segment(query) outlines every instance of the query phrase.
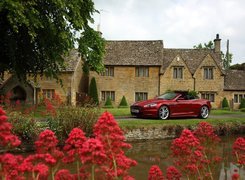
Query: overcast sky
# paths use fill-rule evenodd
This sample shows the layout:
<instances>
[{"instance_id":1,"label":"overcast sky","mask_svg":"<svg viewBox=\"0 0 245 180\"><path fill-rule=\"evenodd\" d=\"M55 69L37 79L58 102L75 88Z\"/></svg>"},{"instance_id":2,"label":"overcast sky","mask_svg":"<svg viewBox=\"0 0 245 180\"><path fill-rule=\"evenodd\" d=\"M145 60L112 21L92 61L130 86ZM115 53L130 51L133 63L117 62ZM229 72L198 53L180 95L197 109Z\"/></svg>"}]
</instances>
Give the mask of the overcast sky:
<instances>
[{"instance_id":1,"label":"overcast sky","mask_svg":"<svg viewBox=\"0 0 245 180\"><path fill-rule=\"evenodd\" d=\"M100 14L94 14L95 26L100 25L100 30L106 40L163 40L164 46L166 48L193 48L194 45L207 42L214 39L217 33L220 35L222 47L222 51L226 53L226 42L228 38L230 42L230 51L233 55L233 60L232 64L241 63L245 63L245 0L94 0L95 8L101 12Z\"/></svg>"}]
</instances>

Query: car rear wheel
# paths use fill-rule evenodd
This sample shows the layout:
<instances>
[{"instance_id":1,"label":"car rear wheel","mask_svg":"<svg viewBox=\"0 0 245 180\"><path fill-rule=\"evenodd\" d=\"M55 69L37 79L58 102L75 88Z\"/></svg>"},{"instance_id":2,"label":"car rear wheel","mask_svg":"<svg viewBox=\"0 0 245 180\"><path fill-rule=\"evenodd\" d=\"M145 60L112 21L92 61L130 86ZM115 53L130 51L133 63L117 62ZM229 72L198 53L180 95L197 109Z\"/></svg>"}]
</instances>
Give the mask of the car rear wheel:
<instances>
[{"instance_id":1,"label":"car rear wheel","mask_svg":"<svg viewBox=\"0 0 245 180\"><path fill-rule=\"evenodd\" d=\"M206 119L209 115L209 108L206 106L202 106L200 110L200 116L202 119Z\"/></svg>"},{"instance_id":2,"label":"car rear wheel","mask_svg":"<svg viewBox=\"0 0 245 180\"><path fill-rule=\"evenodd\" d=\"M158 113L159 117L159 118L163 120L168 119L169 115L170 111L169 113L169 108L166 106L161 106L159 109Z\"/></svg>"}]
</instances>

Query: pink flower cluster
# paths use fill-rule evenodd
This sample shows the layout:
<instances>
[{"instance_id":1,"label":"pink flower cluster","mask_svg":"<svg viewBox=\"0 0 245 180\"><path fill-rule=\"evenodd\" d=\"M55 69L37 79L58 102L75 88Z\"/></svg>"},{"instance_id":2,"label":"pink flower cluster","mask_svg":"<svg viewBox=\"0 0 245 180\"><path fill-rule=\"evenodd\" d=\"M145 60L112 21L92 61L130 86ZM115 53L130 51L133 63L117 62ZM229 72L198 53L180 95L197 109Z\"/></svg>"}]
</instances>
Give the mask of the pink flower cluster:
<instances>
[{"instance_id":1,"label":"pink flower cluster","mask_svg":"<svg viewBox=\"0 0 245 180\"><path fill-rule=\"evenodd\" d=\"M21 142L16 136L11 133L11 124L7 122L7 117L5 112L0 106L0 148L6 148L6 153L0 154L0 177L7 180L14 179L22 180L23 179L33 179L37 180L48 179L63 180L92 179L109 179L107 180L120 179L128 180L135 179L128 174L131 167L135 166L137 162L127 157L124 151L132 146L125 142L124 134L112 115L107 112L103 113L95 125L93 130L94 138L87 138L82 130L78 128L74 128L69 135L62 150L58 148L58 140L54 133L50 130L46 130L41 133L35 143L36 152L26 157L15 155L8 153L7 148L18 146ZM194 132L186 129L182 131L181 136L173 140L171 147L175 167L171 166L167 168L165 176L157 165L152 166L149 171L148 176L148 180L180 180L183 176L199 179L208 178L213 179L210 165L221 160L212 150L212 145L219 141L219 138L215 135L213 127L210 124L203 122L197 128ZM233 143L233 153L237 159L237 165L245 166L245 138L240 137ZM76 169L76 171L71 172L65 167L70 162ZM240 175L236 172L232 175L232 179L239 179Z\"/></svg>"},{"instance_id":2,"label":"pink flower cluster","mask_svg":"<svg viewBox=\"0 0 245 180\"><path fill-rule=\"evenodd\" d=\"M130 145L124 142L124 138L122 130L119 127L112 115L107 112L105 112L100 118L94 128L94 138L86 138L84 132L78 128L74 128L70 133L68 138L65 142L65 146L63 147L63 151L59 150L58 145L58 141L54 133L50 130L46 130L41 133L35 143L36 150L35 154L32 154L26 157L18 156L9 153L1 154L0 157L0 176L6 179L49 179L49 178L58 180L65 179L116 179L120 178L125 179L134 179L129 176L128 172L131 167L136 165L136 161L129 159L124 153L124 148L130 148ZM10 144L15 146L20 144L20 141L16 142L15 136L11 134L11 124L6 122L7 118L4 111L0 107L0 130L1 146L6 146ZM67 169L60 168L61 163L63 168L68 163L73 163L76 165L77 169L76 173L72 173Z\"/></svg>"},{"instance_id":3,"label":"pink flower cluster","mask_svg":"<svg viewBox=\"0 0 245 180\"><path fill-rule=\"evenodd\" d=\"M162 180L166 178L168 180L180 180L182 176L178 169L177 169L173 166L169 166L167 169L166 176L165 178L161 170L157 165L153 165L150 169L148 175L148 180Z\"/></svg>"},{"instance_id":4,"label":"pink flower cluster","mask_svg":"<svg viewBox=\"0 0 245 180\"><path fill-rule=\"evenodd\" d=\"M15 147L19 146L21 142L20 141L17 136L13 135L11 131L12 127L12 125L11 124L7 122L8 117L7 117L5 112L0 106L0 146L6 147L8 148Z\"/></svg>"},{"instance_id":5,"label":"pink flower cluster","mask_svg":"<svg viewBox=\"0 0 245 180\"><path fill-rule=\"evenodd\" d=\"M237 162L238 165L243 165L244 167L245 163L245 137L240 137L238 138L237 138L233 145L233 154L235 155Z\"/></svg>"}]
</instances>

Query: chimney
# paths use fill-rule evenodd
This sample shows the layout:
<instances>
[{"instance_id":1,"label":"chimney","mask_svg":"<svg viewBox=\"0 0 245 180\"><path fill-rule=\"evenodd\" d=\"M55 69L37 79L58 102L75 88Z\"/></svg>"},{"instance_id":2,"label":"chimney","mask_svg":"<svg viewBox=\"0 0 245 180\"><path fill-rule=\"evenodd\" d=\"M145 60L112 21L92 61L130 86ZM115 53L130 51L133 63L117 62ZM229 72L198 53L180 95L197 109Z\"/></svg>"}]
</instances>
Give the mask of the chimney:
<instances>
[{"instance_id":1,"label":"chimney","mask_svg":"<svg viewBox=\"0 0 245 180\"><path fill-rule=\"evenodd\" d=\"M221 39L219 38L219 34L216 34L216 39L214 39L214 49L215 53L220 53L221 51Z\"/></svg>"}]
</instances>

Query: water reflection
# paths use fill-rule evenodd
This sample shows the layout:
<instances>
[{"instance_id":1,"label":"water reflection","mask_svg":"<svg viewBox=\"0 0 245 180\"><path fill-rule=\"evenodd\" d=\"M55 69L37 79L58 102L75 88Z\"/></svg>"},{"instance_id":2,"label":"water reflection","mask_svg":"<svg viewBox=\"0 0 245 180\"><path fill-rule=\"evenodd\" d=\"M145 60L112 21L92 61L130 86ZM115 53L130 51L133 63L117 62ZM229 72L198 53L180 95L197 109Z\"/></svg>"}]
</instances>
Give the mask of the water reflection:
<instances>
[{"instance_id":1,"label":"water reflection","mask_svg":"<svg viewBox=\"0 0 245 180\"><path fill-rule=\"evenodd\" d=\"M137 142L133 142L129 143L134 147L127 152L127 156L137 161L138 165L135 167L131 168L130 174L138 180L147 180L148 176L148 171L152 165L158 165L165 175L166 168L171 165L173 165L172 160L170 153L170 147L172 140L158 140L154 141L149 139L149 141ZM219 154L223 159L223 162L214 169L211 170L214 172L214 178L218 180L230 180L232 175L235 170L240 171L241 180L245 180L245 173L244 169L240 169L231 163L233 162L231 151L232 153L232 145L235 140L237 136L230 137L226 136L227 137L221 137L222 140L221 143L217 144L217 150Z\"/></svg>"}]
</instances>

